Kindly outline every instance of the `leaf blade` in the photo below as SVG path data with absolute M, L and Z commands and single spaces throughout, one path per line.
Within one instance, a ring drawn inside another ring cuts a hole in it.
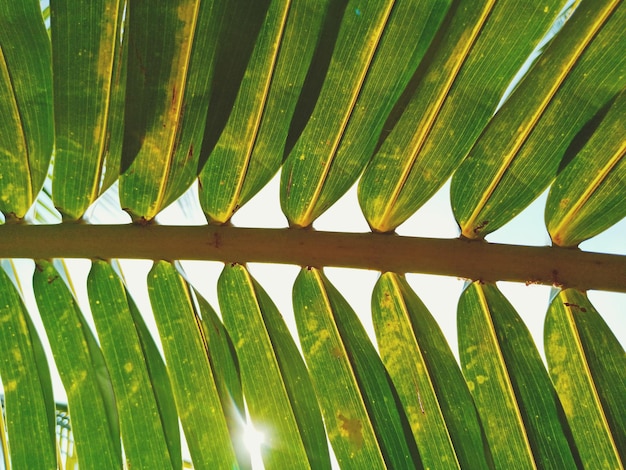
M 385 120 L 415 70 L 434 34 L 433 30 L 428 28 L 429 8 L 433 9 L 435 18 L 443 16 L 444 8 L 435 8 L 433 2 L 380 2 L 366 5 L 355 1 L 347 4 L 330 65 L 314 110 L 303 132 L 284 163 L 281 178 L 281 206 L 291 225 L 306 227 L 347 191 L 362 171 L 373 151 Z
M 264 20 L 228 120 L 200 175 L 201 203 L 209 219 L 218 223 L 224 223 L 261 188 L 280 167 L 284 159 L 283 153 L 292 118 L 315 48 L 329 2 L 325 1 L 293 2 L 275 0 L 269 5 Z
M 39 4 L 36 0 L 29 0 L 22 2 L 5 2 L 0 5 L 0 15 L 3 19 L 0 31 L 0 122 L 0 174 L 0 211 L 9 216 L 22 219 L 32 204 L 45 179 L 54 141 L 52 97 L 52 78 L 50 44 L 43 21 Z
M 53 0 L 51 4 L 51 33 L 54 75 L 55 149 L 55 159 L 52 190 L 55 206 L 70 220 L 78 220 L 95 200 L 99 192 L 100 180 L 105 157 L 109 115 L 121 111 L 112 107 L 114 65 L 120 50 L 121 20 L 124 6 L 121 0 L 76 1 Z
M 80 463 L 91 468 L 121 468 L 122 464 L 119 430 L 110 381 L 99 349 L 87 324 L 71 292 L 52 263 L 38 260 L 33 278 L 33 287 L 41 316 L 68 399 L 68 406 L 72 414 L 72 429 L 78 457 Z
M 164 462 L 171 462 L 174 468 L 175 464 L 170 456 L 163 429 L 160 415 L 137 331 L 128 304 L 127 295 L 121 282 L 109 264 L 103 261 L 95 261 L 86 281 L 92 313 L 105 359 L 110 373 L 120 417 L 120 428 L 124 445 L 124 452 L 127 465 L 132 468 L 156 468 Z
M 359 201 L 363 212 L 373 230 L 384 232 L 391 231 L 408 218 L 440 188 L 459 165 L 493 114 L 510 81 L 542 37 L 565 2 L 559 0 L 549 2 L 521 5 L 517 2 L 501 1 L 484 1 L 453 5 L 434 42 L 421 79 L 407 107 L 391 132 L 369 163 L 359 184 Z
M 469 390 L 457 363 L 442 333 L 434 319 L 403 277 L 392 273 L 384 273 L 375 285 L 372 297 L 372 312 L 377 340 L 382 360 L 390 375 L 406 413 L 425 468 L 489 468 L 486 458 L 488 450 L 482 436 L 481 426 Z
M 172 264 L 164 261 L 157 261 L 148 275 L 148 290 L 171 380 L 174 397 L 195 468 L 220 468 L 229 469 L 237 463 L 208 359 L 204 338 L 189 296 L 188 288 Z M 204 432 L 208 424 L 214 430 L 211 434 Z M 195 371 L 192 375 L 186 373 L 187 367 Z
M 491 121 L 452 179 L 451 196 L 453 211 L 465 238 L 481 238 L 500 227 L 516 215 L 541 193 L 555 177 L 560 161 L 575 134 L 594 114 L 626 84 L 626 63 L 621 52 L 626 46 L 622 31 L 626 10 L 621 2 L 607 0 L 602 3 L 583 1 L 531 70 Z
M 47 468 L 56 468 L 56 457 L 54 423 L 54 402 L 49 402 L 53 391 L 48 373 L 47 381 L 37 363 L 37 355 L 35 342 L 40 342 L 31 321 L 27 319 L 28 313 L 18 292 L 3 269 L 0 267 L 0 297 L 5 305 L 0 308 L 0 366 L 0 375 L 3 384 L 5 417 L 0 419 L 6 419 L 10 451 L 9 457 L 12 469 Z
M 305 357 L 325 420 L 328 435 L 339 464 L 363 468 L 416 468 L 418 461 L 414 444 L 407 441 L 405 425 L 384 367 L 360 322 L 343 297 L 328 281 L 319 269 L 303 267 L 294 284 L 293 299 L 297 327 Z
M 458 319 L 459 347 L 462 368 L 480 415 L 496 466 L 500 468 L 575 468 L 576 464 L 560 420 L 561 406 L 555 396 L 553 387 L 529 332 L 509 302 L 494 285 L 486 284 L 482 285 L 475 282 L 464 291 L 459 301 Z
M 566 289 L 553 299 L 548 310 L 544 331 L 545 350 L 550 374 L 560 398 L 584 467 L 619 468 L 623 466 L 625 439 L 625 416 L 620 397 L 626 387 L 626 377 L 624 373 L 626 358 L 623 349 L 602 319 L 583 293 L 572 289 Z
M 560 246 L 575 246 L 621 220 L 626 214 L 626 192 L 621 182 L 626 176 L 626 144 L 619 139 L 626 134 L 626 92 L 622 91 L 618 96 L 599 126 L 590 139 L 563 172 L 558 175 L 549 193 L 545 211 L 546 226 L 554 243 Z
M 120 177 L 120 199 L 122 206 L 135 219 L 142 218 L 150 221 L 163 208 L 183 193 L 198 174 L 198 160 L 203 128 L 207 113 L 213 57 L 218 34 L 223 2 L 209 2 L 201 0 L 178 0 L 155 6 L 142 2 L 129 10 L 129 49 L 124 141 L 122 151 L 122 173 Z
M 268 431 L 272 438 L 262 452 L 264 463 L 268 468 L 282 468 L 296 464 L 305 468 L 331 468 L 322 422 L 304 364 L 288 331 L 274 304 L 242 265 L 226 265 L 218 282 L 218 295 L 225 324 L 232 336 L 240 362 L 244 391 L 252 420 Z

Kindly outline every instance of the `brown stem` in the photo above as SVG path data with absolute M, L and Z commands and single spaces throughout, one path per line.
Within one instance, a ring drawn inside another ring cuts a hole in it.
M 402 273 L 411 272 L 444 275 L 487 281 L 502 280 L 611 291 L 626 292 L 626 256 L 583 252 L 577 249 L 506 245 L 456 239 L 434 239 L 406 237 L 386 234 L 321 232 L 310 230 L 241 228 L 229 226 L 90 225 L 70 224 L 48 225 L 9 225 L 0 225 L 0 258 L 114 258 L 188 260 L 210 260 L 228 262 L 256 262 L 279 263 L 321 267 L 326 266 L 359 268 Z

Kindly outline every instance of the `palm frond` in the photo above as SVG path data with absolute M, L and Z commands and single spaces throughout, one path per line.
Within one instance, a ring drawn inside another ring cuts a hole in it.
M 511 0 L 312 1 L 176 0 L 155 3 L 115 0 L 54 0 L 42 10 L 37 0 L 0 3 L 0 257 L 34 259 L 32 289 L 8 260 L 0 265 L 0 377 L 3 386 L 2 447 L 6 468 L 255 468 L 241 436 L 252 425 L 266 434 L 260 453 L 266 468 L 332 468 L 334 460 L 344 468 L 603 468 L 623 468 L 626 461 L 626 417 L 620 401 L 626 391 L 626 356 L 617 331 L 612 331 L 588 299 L 589 289 L 626 292 L 626 254 L 623 236 L 615 254 L 584 252 L 576 246 L 620 222 L 626 213 L 625 163 L 626 5 L 619 0 L 519 2 Z M 458 352 L 450 349 L 449 325 L 438 323 L 414 291 L 407 274 L 416 272 L 466 278 L 457 313 Z M 449 181 L 452 208 L 462 236 L 456 239 L 422 239 L 393 233 Z M 483 238 L 506 224 L 549 188 L 544 223 L 555 246 L 535 247 L 489 243 Z M 530 321 L 545 319 L 545 339 L 534 337 L 496 283 L 505 280 L 553 285 L 553 300 Z M 236 228 L 231 219 L 280 170 L 279 193 L 272 202 L 281 207 L 288 229 Z M 371 314 L 356 312 L 327 276 L 330 265 L 375 270 L 381 273 L 371 293 Z M 318 232 L 312 227 L 354 184 L 363 216 L 372 229 L 366 233 Z M 293 285 L 293 312 L 271 296 L 253 275 L 252 262 L 293 264 L 301 267 Z M 186 275 L 179 260 L 211 260 L 223 263 L 221 275 L 214 274 L 218 310 L 201 294 L 206 286 Z M 118 258 L 153 260 L 141 289 L 130 289 L 132 271 L 119 269 Z M 88 258 L 92 268 L 87 278 L 69 276 L 61 258 Z M 53 383 L 58 370 L 68 405 L 55 403 Z M 181 212 L 184 226 L 159 225 L 167 213 Z

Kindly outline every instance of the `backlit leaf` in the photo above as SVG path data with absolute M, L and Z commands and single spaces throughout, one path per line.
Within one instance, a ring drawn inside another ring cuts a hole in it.
M 114 64 L 120 65 L 120 37 L 124 2 L 120 0 L 51 0 L 51 36 L 53 49 L 55 133 L 55 155 L 53 181 L 53 197 L 56 206 L 67 219 L 79 219 L 98 195 L 107 142 L 109 114 L 118 112 L 124 108 L 121 102 L 112 103 Z
M 169 460 L 174 468 L 181 468 L 181 463 L 172 461 L 170 457 L 154 393 L 139 337 L 130 310 L 124 286 L 109 264 L 103 261 L 95 261 L 93 265 L 87 281 L 87 285 L 92 313 L 113 386 L 120 418 L 120 428 L 123 441 L 126 464 L 131 468 L 156 468 Z
M 465 289 L 459 301 L 458 312 L 458 328 L 460 359 L 464 375 L 475 401 L 490 448 L 496 468 L 577 468 L 561 420 L 562 410 L 549 377 L 528 330 L 517 313 L 495 285 L 474 282 Z
M 44 182 L 50 160 L 54 138 L 53 132 L 52 79 L 50 44 L 43 20 L 38 0 L 0 1 L 0 212 L 20 219 L 24 217 Z
M 284 147 L 291 121 L 317 41 L 328 4 L 327 0 L 291 1 L 273 0 L 266 12 L 260 11 L 265 17 L 228 121 L 200 176 L 201 202 L 204 210 L 212 221 L 223 223 L 228 221 L 237 208 L 243 205 L 273 176 L 283 162 Z M 237 21 L 238 41 L 245 33 Z M 255 2 L 263 11 L 262 2 Z
M 584 294 L 571 288 L 559 293 L 552 301 L 547 314 L 544 331 L 546 357 L 550 373 L 561 402 L 582 462 L 585 468 L 623 468 L 626 460 L 626 411 L 623 404 L 626 387 L 626 355 L 622 346 Z
M 510 81 L 545 33 L 565 2 L 561 0 L 530 2 L 481 0 L 468 2 L 456 2 L 432 46 L 423 75 L 407 108 L 368 166 L 359 185 L 359 199 L 363 212 L 372 228 L 377 231 L 391 231 L 408 218 L 442 186 L 466 155 L 495 110 Z
M 437 323 L 403 277 L 392 273 L 384 273 L 375 286 L 372 298 L 372 311 L 376 335 L 382 360 L 396 388 L 412 429 L 424 468 L 436 469 L 465 468 L 489 468 L 485 453 L 487 449 L 482 436 L 481 426 L 469 391 L 459 367 Z
M 12 469 L 56 468 L 56 454 L 54 430 L 54 402 L 50 400 L 52 396 L 52 389 L 48 370 L 42 370 L 36 348 L 42 346 L 19 293 L 3 269 L 0 268 L 0 331 L 0 374 L 4 395 L 5 416 L 0 419 L 5 419 L 10 447 L 9 459 Z
M 180 425 L 170 378 L 161 354 L 138 309 L 132 298 L 128 296 L 127 298 L 130 312 L 139 337 L 158 408 L 172 463 L 174 469 L 180 468 L 182 460 Z
M 626 216 L 626 142 L 626 91 L 622 91 L 612 104 L 598 128 L 583 148 L 557 178 L 550 191 L 546 204 L 546 224 L 554 243 L 560 246 L 574 246 L 606 229 Z
M 330 64 L 317 102 L 309 121 L 285 162 L 281 176 L 281 206 L 291 225 L 306 227 L 345 193 L 356 180 L 371 156 L 388 115 L 423 57 L 449 4 L 448 0 L 429 0 L 405 2 L 383 1 L 366 3 L 354 0 L 347 4 Z
M 239 360 L 245 397 L 253 424 L 267 436 L 261 450 L 265 468 L 330 468 L 327 443 L 323 431 L 323 425 L 317 402 L 305 365 L 281 316 L 273 303 L 242 265 L 226 265 L 218 282 L 218 294 L 225 325 L 232 337 Z
M 198 292 L 194 292 L 202 319 L 201 323 L 208 347 L 208 356 L 226 421 L 232 440 L 233 447 L 241 470 L 251 468 L 250 453 L 241 437 L 244 436 L 246 423 L 244 419 L 245 411 L 239 364 L 231 338 L 214 309 Z
M 340 466 L 350 468 L 385 469 L 415 469 L 419 458 L 406 421 L 382 362 L 353 310 L 320 270 L 313 268 L 303 268 L 295 281 L 293 295 L 294 309 L 298 331 L 304 354 L 325 421 L 327 433 Z
M 161 209 L 171 203 L 187 189 L 198 173 L 198 160 L 207 112 L 212 72 L 212 62 L 222 14 L 223 2 L 202 0 L 173 0 L 166 2 L 136 2 L 129 6 L 129 41 L 124 140 L 120 181 L 120 199 L 122 207 L 134 218 L 152 219 Z
M 118 420 L 111 383 L 101 351 L 72 294 L 61 275 L 50 262 L 39 260 L 36 265 L 33 281 L 35 296 L 56 364 L 67 395 L 68 403 L 72 418 L 72 431 L 80 465 L 96 469 L 108 469 L 121 468 L 122 461 Z
M 171 263 L 160 261 L 155 263 L 148 276 L 148 290 L 161 341 L 178 411 L 195 469 L 231 469 L 236 463 L 235 455 L 208 358 L 205 337 L 198 317 L 191 300 L 189 288 Z M 211 434 L 205 431 L 211 428 Z
M 451 200 L 454 213 L 463 235 L 468 238 L 481 238 L 497 229 L 513 218 L 545 190 L 555 177 L 563 156 L 577 133 L 598 111 L 626 85 L 626 37 L 623 32 L 626 15 L 626 5 L 618 0 L 583 0 L 572 16 L 491 121 L 464 161 L 452 177 Z

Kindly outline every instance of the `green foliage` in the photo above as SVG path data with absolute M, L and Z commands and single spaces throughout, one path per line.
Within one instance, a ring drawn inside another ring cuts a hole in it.
M 619 222 L 626 213 L 625 157 L 626 113 L 626 5 L 620 0 L 541 1 L 485 0 L 333 1 L 311 0 L 210 1 L 52 0 L 44 16 L 35 0 L 0 2 L 0 212 L 0 243 L 11 245 L 27 225 L 60 223 L 57 238 L 37 240 L 33 281 L 35 304 L 8 261 L 0 267 L 0 377 L 4 389 L 0 442 L 9 468 L 126 468 L 251 468 L 255 465 L 241 438 L 251 424 L 266 434 L 260 453 L 266 468 L 331 468 L 333 455 L 342 468 L 625 468 L 626 417 L 622 403 L 626 390 L 626 354 L 586 294 L 553 269 L 554 296 L 546 310 L 544 348 L 535 345 L 528 327 L 490 277 L 469 280 L 457 304 L 458 351 L 453 351 L 436 321 L 402 273 L 381 272 L 370 302 L 376 341 L 367 335 L 365 314 L 357 314 L 303 245 L 290 246 L 304 262 L 292 288 L 295 329 L 244 263 L 264 260 L 263 243 L 282 248 L 261 229 L 246 250 L 214 231 L 201 242 L 222 253 L 223 271 L 216 283 L 219 313 L 189 281 L 177 260 L 149 252 L 154 263 L 141 292 L 133 292 L 115 260 L 98 259 L 99 229 L 91 212 L 100 196 L 120 195 L 112 210 L 126 211 L 133 223 L 117 232 L 150 235 L 160 213 L 188 190 L 210 225 L 230 225 L 232 216 L 281 170 L 279 200 L 289 232 L 316 236 L 313 223 L 357 182 L 359 205 L 372 231 L 363 237 L 389 246 L 396 230 L 451 178 L 451 203 L 463 243 L 489 247 L 483 237 L 505 225 L 549 187 L 545 218 L 555 253 L 566 253 L 571 264 L 582 258 L 577 245 Z M 72 250 L 71 228 L 90 225 L 88 256 L 92 257 L 84 304 L 60 260 L 51 260 L 45 249 L 55 246 Z M 67 400 L 73 449 L 67 453 L 63 434 L 56 436 L 50 364 L 60 373 Z M 509 257 L 516 247 L 505 247 L 497 253 L 499 267 L 532 284 L 534 270 L 520 272 Z M 617 282 L 612 285 L 626 292 L 624 256 L 610 255 Z M 184 247 L 185 241 L 163 238 L 163 248 Z M 40 341 L 33 319 L 40 319 L 48 341 Z M 192 461 L 184 461 L 179 423 Z M 354 247 L 332 246 L 337 257 Z M 496 269 L 481 265 L 486 277 Z

